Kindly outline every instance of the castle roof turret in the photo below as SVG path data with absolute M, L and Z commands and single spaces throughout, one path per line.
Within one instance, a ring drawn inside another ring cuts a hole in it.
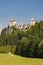
M 11 17 L 10 22 L 16 22 L 16 21 L 13 17 L 12 19 Z
M 31 21 L 35 21 L 35 19 L 33 17 L 29 20 Z

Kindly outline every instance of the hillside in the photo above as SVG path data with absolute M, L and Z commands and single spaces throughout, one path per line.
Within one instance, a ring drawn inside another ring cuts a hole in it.
M 14 54 L 15 54 L 26 57 L 37 58 L 43 58 L 43 21 L 38 21 L 40 22 L 36 22 L 34 26 L 33 24 L 29 29 L 29 27 L 24 31 L 25 30 L 21 30 L 17 28 L 16 27 L 16 26 L 9 27 L 9 26 L 3 29 L 0 36 L 0 53 L 8 53 L 9 51 L 13 53 Z

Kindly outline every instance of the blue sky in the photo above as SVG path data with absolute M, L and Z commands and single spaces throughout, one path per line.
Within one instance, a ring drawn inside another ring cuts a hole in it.
M 16 19 L 18 25 L 21 21 L 26 24 L 27 23 L 29 23 L 30 18 L 33 17 L 36 19 L 34 20 L 38 20 L 42 19 L 43 21 L 43 0 L 0 0 L 0 26 L 4 26 L 4 27 L 8 25 L 9 24 L 9 20 L 12 18 Z

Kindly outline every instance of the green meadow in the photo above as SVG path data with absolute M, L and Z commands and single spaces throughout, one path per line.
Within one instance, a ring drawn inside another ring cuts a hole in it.
M 43 59 L 31 58 L 27 58 L 19 56 L 16 55 L 12 56 L 6 53 L 7 54 L 0 54 L 0 65 L 43 65 Z

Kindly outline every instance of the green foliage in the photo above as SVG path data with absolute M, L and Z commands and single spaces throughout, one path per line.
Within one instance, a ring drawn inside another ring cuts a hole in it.
M 17 32 L 19 40 L 23 39 L 21 38 L 24 37 L 26 36 L 26 32 L 22 31 L 23 30 L 18 30 L 18 34 Z
M 38 57 L 43 58 L 43 39 L 41 43 L 40 41 L 40 44 L 38 45 L 37 54 L 38 52 Z
M 10 49 L 10 52 L 13 54 L 15 54 L 16 46 L 12 46 Z
M 0 53 L 8 53 L 10 51 L 11 47 L 9 46 L 1 46 L 0 49 Z
M 38 24 L 36 21 L 36 24 L 26 31 L 26 35 L 24 36 L 21 35 L 23 34 L 19 34 L 20 36 L 20 41 L 21 39 L 20 44 L 19 43 L 16 50 L 16 54 L 28 57 L 41 57 L 42 59 L 43 55 L 43 50 L 42 52 L 43 48 L 43 45 L 40 45 L 39 47 L 40 42 L 43 43 L 41 42 L 43 39 L 43 21 L 40 21 Z

